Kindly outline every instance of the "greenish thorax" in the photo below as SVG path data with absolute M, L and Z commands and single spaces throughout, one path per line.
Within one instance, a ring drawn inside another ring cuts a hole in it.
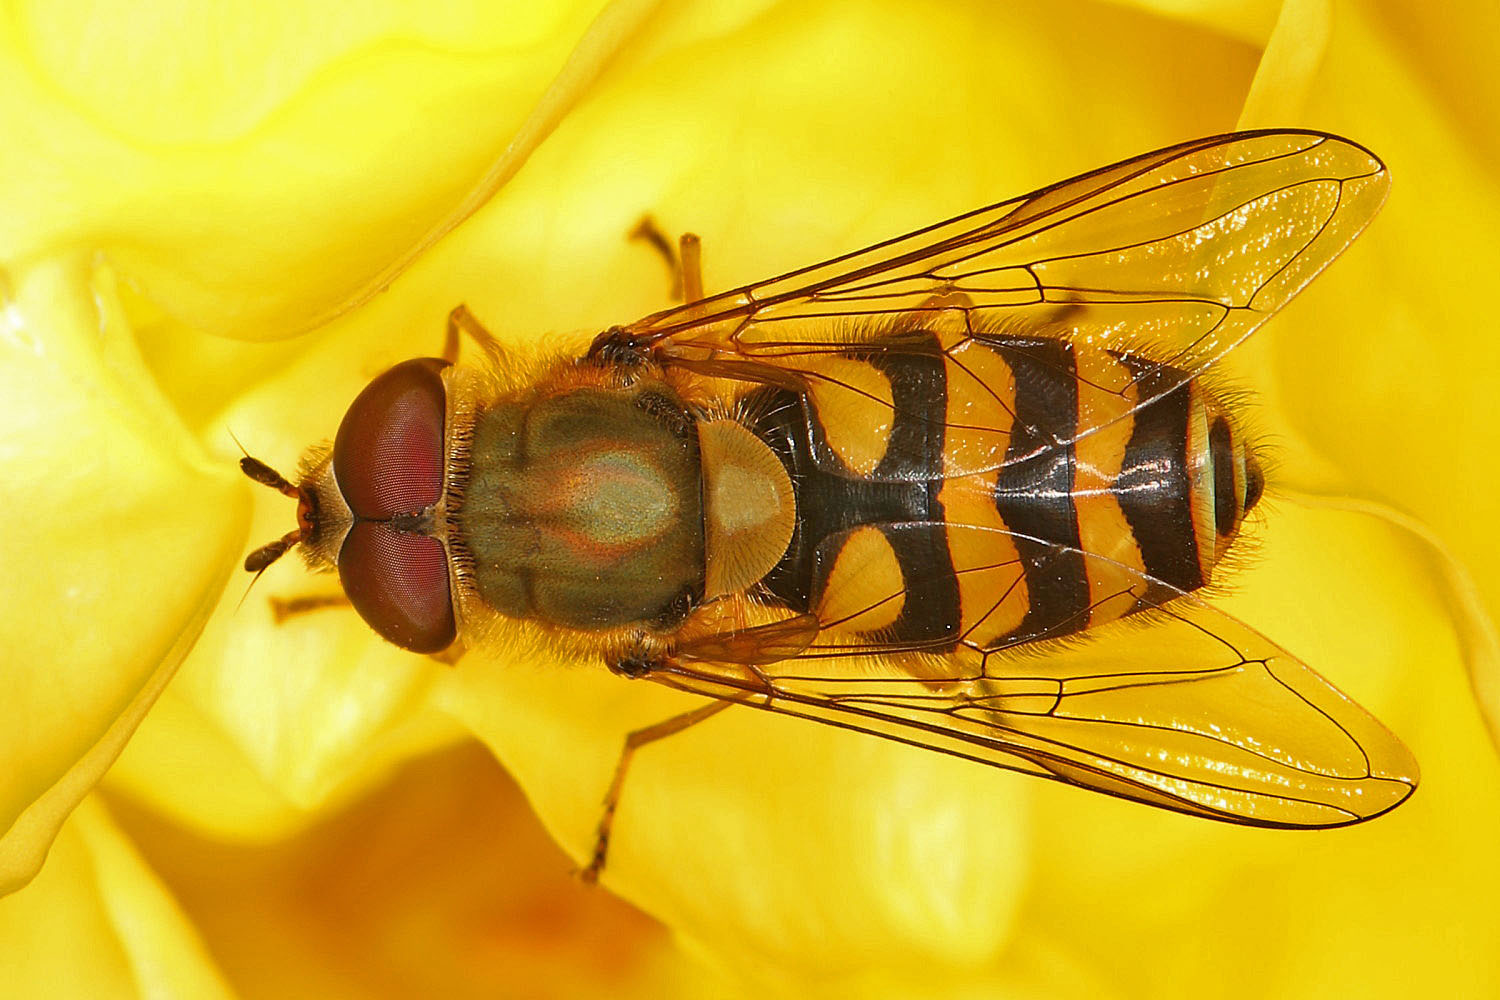
M 581 389 L 538 401 L 502 402 L 477 415 L 468 483 L 456 520 L 459 534 L 473 557 L 479 595 L 499 613 L 585 630 L 661 621 L 688 609 L 682 595 L 701 596 L 704 574 L 703 526 L 698 446 L 691 424 L 677 431 L 640 401 L 671 396 L 664 386 L 644 385 L 625 390 Z

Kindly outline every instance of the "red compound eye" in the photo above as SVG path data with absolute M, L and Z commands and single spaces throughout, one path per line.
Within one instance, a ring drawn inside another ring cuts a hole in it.
M 439 359 L 422 358 L 400 363 L 373 380 L 352 403 L 335 438 L 333 466 L 340 490 L 357 519 L 386 520 L 398 515 L 417 513 L 437 502 L 443 492 L 445 391 L 439 372 L 447 365 Z
M 374 379 L 351 405 L 336 436 L 332 463 L 337 484 L 355 519 L 338 556 L 338 569 L 345 592 L 358 613 L 383 639 L 415 652 L 437 652 L 451 644 L 456 634 L 445 550 L 438 539 L 388 523 L 394 518 L 419 514 L 442 498 L 445 461 L 444 434 L 446 392 L 440 374 L 447 362 L 423 358 L 401 363 Z
M 447 560 L 442 544 L 434 537 L 399 531 L 385 523 L 374 521 L 357 522 L 346 537 L 338 558 L 338 570 L 344 590 L 354 608 L 369 625 L 385 639 L 405 649 L 421 653 L 439 652 L 451 645 L 457 633 L 450 595 Z

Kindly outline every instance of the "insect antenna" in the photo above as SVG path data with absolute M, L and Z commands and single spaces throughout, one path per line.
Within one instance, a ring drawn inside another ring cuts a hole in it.
M 305 537 L 306 531 L 301 526 L 278 539 L 264 545 L 249 554 L 244 563 L 245 570 L 259 575 Z M 240 461 L 240 468 L 249 479 L 277 490 L 287 496 L 302 500 L 303 492 L 279 473 L 263 462 L 246 454 Z
M 248 455 L 241 457 L 239 465 L 242 472 L 253 481 L 277 490 L 285 495 L 300 499 L 301 491 L 283 476 L 265 463 Z
M 257 577 L 301 540 L 302 532 L 298 529 L 289 532 L 280 538 L 264 545 L 250 553 L 243 562 L 246 571 L 256 573 Z
M 301 530 L 293 530 L 279 539 L 266 544 L 250 553 L 244 561 L 244 570 L 255 573 L 236 606 L 236 611 L 241 607 L 258 581 L 269 567 L 301 540 Z
M 271 488 L 302 503 L 306 502 L 304 491 L 292 483 L 281 474 L 264 462 L 251 456 L 231 430 L 230 435 L 243 454 L 238 464 L 242 472 L 253 481 Z M 251 552 L 244 561 L 244 569 L 255 574 L 245 596 L 264 572 L 290 549 L 307 537 L 309 531 L 304 523 L 297 528 Z
M 234 433 L 226 428 L 228 434 L 242 453 L 242 457 L 239 462 L 240 469 L 247 477 L 258 483 L 275 489 L 287 496 L 300 499 L 301 491 L 281 474 L 262 461 L 251 456 Z

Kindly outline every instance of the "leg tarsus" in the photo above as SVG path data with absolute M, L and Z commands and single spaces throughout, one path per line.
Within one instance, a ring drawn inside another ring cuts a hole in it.
M 273 596 L 269 599 L 274 623 L 281 626 L 289 618 L 330 608 L 344 608 L 350 605 L 349 599 L 344 594 L 325 593 L 327 594 L 311 594 L 285 598 Z
M 603 811 L 597 826 L 594 846 L 590 861 L 579 873 L 579 877 L 587 884 L 596 884 L 605 866 L 613 822 L 631 760 L 636 751 L 649 744 L 679 733 L 711 717 L 734 703 L 729 701 L 712 701 L 692 710 L 632 732 L 627 735 L 603 804 Z
M 491 362 L 498 365 L 503 361 L 504 351 L 500 344 L 463 302 L 451 309 L 446 322 L 444 348 L 441 358 L 451 364 L 457 363 L 460 351 L 460 333 L 467 333 Z
M 646 214 L 629 233 L 630 238 L 648 243 L 665 261 L 672 277 L 670 299 L 690 304 L 704 298 L 701 269 L 701 239 L 694 233 L 685 233 L 679 238 L 675 250 L 673 243 L 652 217 Z
M 642 217 L 628 235 L 630 239 L 645 242 L 665 260 L 670 274 L 672 282 L 669 298 L 674 301 L 682 300 L 683 288 L 679 260 L 674 250 L 672 242 L 654 219 L 649 214 Z
M 274 624 L 281 625 L 291 618 L 310 613 L 335 608 L 346 610 L 351 608 L 351 602 L 345 594 L 326 593 L 322 594 L 309 594 L 283 598 L 274 596 L 269 598 Z M 468 649 L 461 640 L 455 640 L 450 646 L 440 652 L 428 654 L 430 658 L 451 666 L 457 663 Z
M 683 233 L 679 240 L 680 282 L 684 301 L 689 304 L 697 302 L 704 298 L 704 293 L 701 266 L 701 240 L 695 233 Z
M 955 334 L 972 336 L 974 332 L 971 319 L 974 302 L 967 293 L 956 289 L 948 288 L 934 293 L 922 301 L 909 316 L 918 328 L 925 331 L 940 330 L 951 332 Z

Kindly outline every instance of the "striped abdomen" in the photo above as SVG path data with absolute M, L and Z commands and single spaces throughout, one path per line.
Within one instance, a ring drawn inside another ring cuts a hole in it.
M 984 650 L 1070 634 L 1204 585 L 1261 491 L 1261 475 L 1224 408 L 1195 378 L 1137 409 L 1136 402 L 1182 380 L 1184 373 L 1134 355 L 1080 346 L 1062 340 L 996 336 L 944 344 L 925 334 L 817 360 L 807 393 L 766 387 L 742 401 L 751 428 L 781 459 L 796 486 L 798 526 L 785 556 L 762 581 L 773 597 L 795 610 L 816 612 L 826 632 L 853 633 L 870 641 L 944 650 L 963 644 Z

